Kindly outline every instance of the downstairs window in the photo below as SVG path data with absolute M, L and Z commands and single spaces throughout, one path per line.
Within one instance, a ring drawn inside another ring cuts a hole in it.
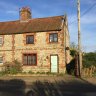
M 32 66 L 37 65 L 37 55 L 35 54 L 23 54 L 23 64 L 26 65 L 34 65 Z

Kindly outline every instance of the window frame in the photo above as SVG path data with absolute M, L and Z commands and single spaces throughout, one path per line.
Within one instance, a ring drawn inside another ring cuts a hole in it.
M 23 65 L 26 66 L 37 66 L 37 55 L 36 53 L 24 53 L 23 56 L 23 60 L 22 58 L 23 62 Z M 28 64 L 29 60 L 28 62 L 28 56 L 34 56 L 35 54 L 36 58 L 35 56 L 36 62 L 35 60 L 36 63 L 34 64 Z M 27 56 L 27 64 L 24 64 L 24 56 Z
M 54 43 L 58 42 L 58 33 L 49 33 L 49 43 Z M 57 35 L 57 40 L 55 42 L 54 38 L 56 37 L 53 36 Z M 51 35 L 52 37 L 52 41 L 50 41 Z
M 34 44 L 34 35 L 26 35 L 26 43 L 27 45 Z M 28 36 L 33 36 L 33 42 L 31 44 L 30 41 L 27 41 Z
M 3 41 L 4 39 L 3 38 L 5 37 L 1 36 L 0 35 L 0 39 L 2 39 L 2 42 L 0 42 L 0 46 L 3 46 Z

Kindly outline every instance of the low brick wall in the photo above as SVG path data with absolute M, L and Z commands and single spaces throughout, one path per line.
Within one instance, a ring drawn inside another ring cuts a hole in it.
M 92 76 L 96 70 L 96 67 L 92 65 L 90 68 L 84 68 L 82 71 L 82 76 L 87 77 L 92 77 Z

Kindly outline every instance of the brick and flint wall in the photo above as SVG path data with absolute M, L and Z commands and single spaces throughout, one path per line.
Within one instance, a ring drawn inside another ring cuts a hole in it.
M 53 54 L 57 54 L 59 58 L 59 73 L 64 72 L 65 72 L 66 67 L 65 60 L 64 38 L 64 32 L 62 31 L 54 31 L 52 32 L 38 32 L 22 34 L 6 35 L 4 35 L 3 40 L 4 38 L 4 42 L 3 46 L 0 46 L 0 55 L 2 55 L 4 59 L 4 62 L 11 62 L 11 61 L 16 59 L 17 60 L 23 65 L 23 71 L 27 71 L 28 73 L 28 71 L 41 72 L 50 72 L 50 55 Z M 35 66 L 24 66 L 23 63 L 23 57 L 22 59 L 24 53 L 33 53 L 37 54 L 37 65 Z M 58 33 L 58 42 L 53 43 L 49 43 L 49 34 L 51 33 Z M 34 35 L 34 44 L 28 44 L 27 46 L 26 41 L 26 35 Z

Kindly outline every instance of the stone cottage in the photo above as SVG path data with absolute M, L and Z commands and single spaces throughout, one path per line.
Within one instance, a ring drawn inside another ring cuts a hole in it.
M 67 16 L 56 16 L 44 18 L 32 18 L 30 9 L 26 7 L 22 7 L 20 11 L 20 19 L 15 21 L 1 22 L 0 23 L 0 66 L 4 64 L 6 62 L 11 62 L 15 60 L 18 60 L 22 65 L 23 71 L 29 72 L 27 71 L 40 72 L 49 72 L 64 73 L 66 69 L 66 64 L 70 61 L 69 48 L 69 36 L 68 27 Z

